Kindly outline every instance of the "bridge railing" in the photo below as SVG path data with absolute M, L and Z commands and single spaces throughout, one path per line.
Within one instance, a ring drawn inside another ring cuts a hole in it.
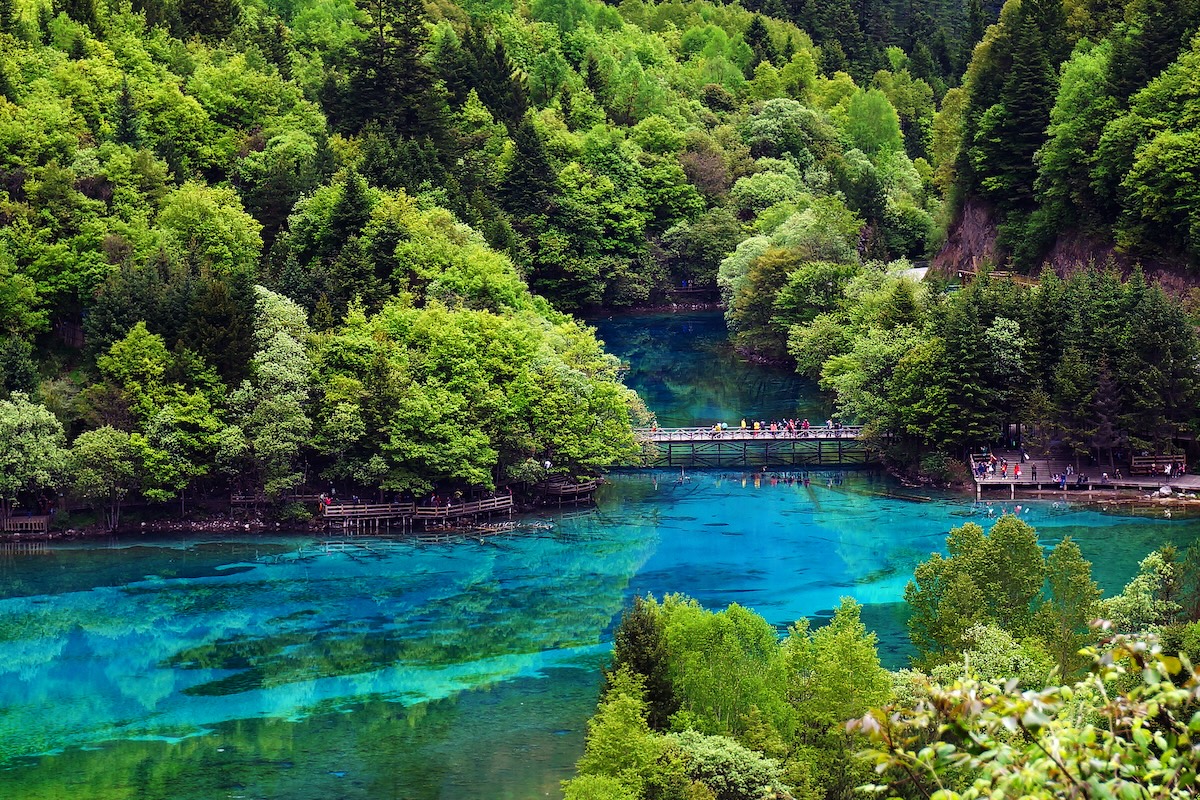
M 811 426 L 806 429 L 789 430 L 785 428 L 776 430 L 762 429 L 756 431 L 750 428 L 730 428 L 718 430 L 712 427 L 636 428 L 635 433 L 640 440 L 651 442 L 697 441 L 725 440 L 742 441 L 824 439 L 856 439 L 860 437 L 863 430 L 862 426 Z
M 502 495 L 496 497 L 466 502 L 456 502 L 431 506 L 418 506 L 413 503 L 369 504 L 331 504 L 321 506 L 323 516 L 330 519 L 398 519 L 411 518 L 420 520 L 433 519 L 445 519 L 497 511 L 511 511 L 514 506 L 512 495 Z

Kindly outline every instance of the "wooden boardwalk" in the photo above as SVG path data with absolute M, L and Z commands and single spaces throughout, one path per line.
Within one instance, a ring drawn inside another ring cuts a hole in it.
M 328 527 L 338 527 L 344 531 L 376 531 L 398 525 L 402 528 L 410 528 L 416 521 L 424 526 L 497 513 L 513 513 L 514 503 L 512 495 L 501 496 L 466 502 L 449 502 L 442 504 L 424 506 L 413 503 L 368 504 L 364 503 L 337 503 L 321 506 L 321 515 L 326 521 Z
M 711 427 L 663 428 L 642 428 L 635 432 L 642 445 L 646 464 L 653 467 L 689 467 L 693 468 L 839 466 L 851 467 L 873 465 L 879 462 L 879 453 L 861 441 L 862 428 L 857 426 L 820 426 L 802 430 L 759 430 L 736 428 L 717 430 Z
M 1101 466 L 1089 466 L 1080 472 L 1088 479 L 1083 483 L 1078 483 L 1078 474 L 1068 475 L 1065 489 L 1060 488 L 1061 484 L 1053 480 L 1053 475 L 1063 473 L 1072 460 L 1064 458 L 1034 457 L 1022 463 L 1020 451 L 996 451 L 996 456 L 1006 458 L 1009 463 L 1009 474 L 1003 478 L 999 472 L 985 477 L 976 476 L 974 468 L 983 457 L 973 454 L 970 460 L 977 498 L 981 498 L 984 491 L 1005 490 L 1012 499 L 1018 490 L 1033 491 L 1083 493 L 1121 489 L 1154 492 L 1164 486 L 1169 486 L 1176 491 L 1200 492 L 1200 476 L 1187 474 L 1170 477 L 1162 475 L 1141 475 L 1116 477 L 1116 470 Z M 1013 468 L 1019 462 L 1023 471 L 1020 478 L 1014 477 Z M 1106 481 L 1102 475 L 1110 473 Z

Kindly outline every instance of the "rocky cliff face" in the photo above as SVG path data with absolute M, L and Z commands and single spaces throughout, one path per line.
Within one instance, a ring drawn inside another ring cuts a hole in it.
M 1200 276 L 1188 270 L 1186 262 L 1182 259 L 1152 258 L 1120 251 L 1111 239 L 1097 236 L 1086 236 L 1076 231 L 1068 230 L 1061 233 L 1042 261 L 1064 277 L 1089 263 L 1104 264 L 1110 261 L 1123 273 L 1127 273 L 1140 263 L 1148 279 L 1159 282 L 1169 292 L 1181 296 L 1200 284 Z M 997 246 L 997 216 L 990 205 L 976 198 L 966 201 L 958 217 L 951 226 L 941 249 L 929 263 L 936 274 L 954 278 L 959 271 L 974 271 L 987 263 L 1003 270 L 1006 257 Z
M 997 227 L 993 212 L 989 205 L 977 199 L 967 201 L 955 222 L 951 225 L 942 248 L 929 264 L 936 273 L 951 277 L 962 271 L 975 271 L 985 264 L 999 265 L 1003 261 L 996 245 Z

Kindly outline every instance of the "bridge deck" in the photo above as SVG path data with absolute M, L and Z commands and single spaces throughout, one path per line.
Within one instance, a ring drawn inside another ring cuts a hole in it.
M 734 441 L 745 441 L 825 439 L 857 440 L 861 435 L 863 428 L 859 426 L 816 426 L 806 429 L 754 430 L 750 428 L 732 428 L 717 430 L 711 427 L 641 428 L 635 429 L 635 434 L 640 440 L 650 442 L 701 441 L 711 440 Z
M 693 427 L 685 428 L 640 428 L 636 433 L 643 446 L 643 458 L 649 466 L 707 468 L 740 467 L 864 466 L 878 462 L 878 453 L 861 440 L 862 427 L 855 426 L 823 426 L 800 429 L 755 430 L 740 427 L 731 429 Z

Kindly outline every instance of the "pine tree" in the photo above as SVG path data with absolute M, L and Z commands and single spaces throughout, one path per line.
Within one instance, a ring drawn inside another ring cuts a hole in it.
M 11 34 L 15 33 L 17 21 L 19 17 L 15 5 L 15 0 L 0 0 L 0 33 L 6 33 Z
M 753 55 L 747 70 L 747 77 L 751 77 L 759 63 L 767 61 L 775 65 L 779 65 L 779 53 L 772 40 L 761 15 L 754 14 L 744 36 L 745 43 L 751 48 Z
M 991 406 L 992 393 L 987 385 L 986 376 L 990 370 L 985 349 L 978 345 L 982 332 L 976 321 L 978 316 L 967 306 L 974 305 L 965 299 L 957 302 L 948 314 L 943 327 L 942 335 L 945 345 L 942 377 L 938 383 L 945 388 L 947 398 L 945 412 L 938 422 L 939 430 L 930 430 L 930 439 L 946 447 L 971 447 L 992 439 L 998 427 L 998 419 Z
M 594 53 L 589 52 L 584 65 L 583 76 L 585 84 L 592 93 L 599 105 L 606 109 L 610 101 L 609 84 Z
M 56 16 L 60 13 L 64 13 L 73 20 L 86 26 L 94 32 L 99 32 L 99 24 L 96 7 L 95 0 L 56 0 L 53 4 L 53 15 Z
M 143 15 L 147 28 L 160 27 L 169 28 L 172 16 L 178 16 L 173 4 L 170 8 L 164 0 L 132 0 L 132 10 Z
M 40 41 L 45 45 L 50 45 L 52 40 L 52 35 L 50 29 L 50 24 L 54 17 L 54 13 L 49 5 L 40 3 L 37 7 L 37 21 Z
M 542 140 L 530 118 L 526 115 L 514 134 L 515 151 L 512 166 L 501 188 L 501 197 L 506 208 L 515 215 L 522 216 L 545 213 L 554 190 L 554 174 Z
M 139 148 L 142 143 L 142 136 L 140 116 L 130 89 L 127 76 L 122 82 L 121 92 L 118 97 L 115 111 L 114 130 L 114 138 L 116 142 Z
M 186 35 L 215 39 L 224 39 L 231 33 L 241 17 L 241 8 L 239 0 L 179 0 L 176 7 Z
M 1113 34 L 1114 46 L 1109 68 L 1109 88 L 1112 95 L 1123 103 L 1175 60 L 1190 34 L 1195 32 L 1197 24 L 1189 12 L 1186 0 L 1138 0 L 1130 5 L 1129 13 L 1133 21 L 1131 25 L 1123 25 Z
M 961 74 L 969 63 L 975 46 L 984 36 L 986 25 L 986 19 L 981 0 L 969 0 L 968 7 L 968 18 L 964 34 L 960 44 L 957 71 Z
M 1111 470 L 1115 463 L 1114 450 L 1124 444 L 1124 437 L 1120 429 L 1121 405 L 1120 388 L 1106 358 L 1101 358 L 1096 377 L 1096 389 L 1093 399 L 1093 407 L 1092 411 L 1095 425 L 1091 443 L 1098 457 L 1106 451 L 1108 456 L 1107 461 Z
M 1047 138 L 1047 129 L 1057 90 L 1057 54 L 1064 54 L 1066 46 L 1061 0 L 1029 0 L 1021 6 L 1012 46 L 1011 65 L 1000 92 L 999 102 L 987 111 L 976 132 L 973 158 L 978 170 L 981 189 L 1006 211 L 1029 210 L 1033 204 L 1037 171 L 1034 156 Z
M 86 59 L 88 55 L 85 37 L 82 34 L 78 33 L 72 38 L 68 54 L 71 59 L 77 61 Z
M 347 172 L 342 183 L 342 192 L 330 211 L 329 228 L 336 247 L 341 247 L 352 237 L 360 234 L 370 217 L 371 205 L 366 183 L 352 167 Z
M 419 0 L 363 0 L 361 7 L 367 17 L 361 24 L 364 35 L 353 53 L 348 90 L 344 108 L 344 124 L 357 133 L 369 120 L 375 120 L 398 136 L 428 133 L 423 127 L 435 102 L 433 74 L 425 62 L 427 43 L 423 3 Z
M 498 120 L 502 120 L 512 128 L 520 122 L 529 106 L 528 91 L 525 82 L 524 76 L 510 60 L 502 40 L 498 36 L 488 53 L 480 62 L 476 76 L 476 86 L 480 98 Z

